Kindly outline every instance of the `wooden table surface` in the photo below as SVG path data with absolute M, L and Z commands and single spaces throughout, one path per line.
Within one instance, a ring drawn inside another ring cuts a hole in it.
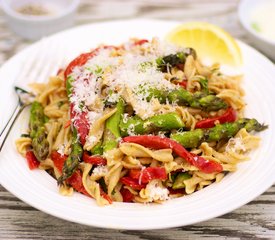
M 232 212 L 214 219 L 193 225 L 171 229 L 146 231 L 134 231 L 112 230 L 89 227 L 65 221 L 46 214 L 37 210 L 23 202 L 8 192 L 0 185 L 0 239 L 104 239 L 143 239 L 158 240 L 181 239 L 275 239 L 275 185 L 253 201 L 242 207 Z M 118 0 L 109 1 L 107 0 L 96 1 L 88 0 L 82 0 L 78 12 L 76 25 L 87 23 L 119 19 L 127 19 L 139 17 L 170 20 L 178 20 L 182 21 L 191 20 L 198 20 L 207 21 L 218 25 L 224 28 L 236 37 L 250 43 L 237 18 L 237 0 Z M 7 26 L 2 11 L 0 11 L 0 65 L 21 49 L 32 43 L 26 41 L 12 33 Z

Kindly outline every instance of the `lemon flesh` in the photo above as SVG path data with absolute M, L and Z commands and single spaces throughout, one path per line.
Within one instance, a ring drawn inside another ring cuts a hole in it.
M 200 22 L 189 22 L 180 25 L 167 34 L 165 39 L 170 42 L 182 47 L 190 47 L 195 49 L 200 59 L 207 62 L 216 63 L 233 66 L 242 66 L 242 56 L 241 51 L 237 43 L 231 35 L 219 27 L 208 23 Z

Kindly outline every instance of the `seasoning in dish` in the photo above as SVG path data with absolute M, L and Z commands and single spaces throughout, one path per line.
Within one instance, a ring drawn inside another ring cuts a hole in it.
M 24 15 L 42 16 L 43 15 L 51 15 L 53 13 L 50 9 L 43 5 L 39 4 L 26 4 L 16 9 L 17 12 Z

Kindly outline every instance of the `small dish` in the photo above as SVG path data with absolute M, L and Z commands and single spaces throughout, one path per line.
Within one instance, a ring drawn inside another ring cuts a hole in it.
M 11 29 L 16 33 L 24 38 L 31 40 L 36 40 L 40 38 L 59 31 L 70 27 L 73 25 L 77 8 L 79 4 L 79 0 L 41 0 L 37 1 L 33 0 L 6 0 L 2 2 L 2 6 L 6 16 L 7 22 Z
M 268 12 L 272 11 L 271 7 L 275 8 L 275 0 L 242 0 L 239 5 L 238 9 L 238 13 L 240 21 L 242 25 L 246 31 L 253 44 L 260 50 L 269 57 L 275 60 L 275 37 L 271 38 L 262 33 L 257 23 L 254 22 L 255 14 L 257 14 L 257 18 L 262 20 L 261 21 L 269 19 L 267 17 L 273 15 Z M 271 24 L 275 21 L 269 21 L 267 27 L 273 31 Z M 265 14 L 264 11 L 269 11 Z M 262 15 L 265 15 L 265 16 L 264 19 Z M 262 14 L 261 16 L 258 14 Z M 274 32 L 273 33 L 274 36 Z

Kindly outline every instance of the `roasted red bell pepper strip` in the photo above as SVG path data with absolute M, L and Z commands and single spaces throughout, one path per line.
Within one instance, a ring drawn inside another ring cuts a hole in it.
M 86 150 L 83 154 L 83 157 L 82 158 L 84 162 L 96 165 L 105 165 L 107 164 L 107 160 L 104 158 L 100 156 L 94 155 L 95 156 L 90 156 Z
M 71 104 L 71 112 L 70 110 L 71 117 L 69 118 L 74 119 L 75 117 L 74 125 L 78 133 L 80 142 L 83 146 L 85 144 L 87 135 L 89 134 L 90 125 L 89 124 L 87 116 L 87 112 L 82 112 L 77 114 L 77 118 L 76 116 L 76 112 L 73 109 L 74 104 Z
M 62 155 L 56 151 L 53 151 L 51 154 L 51 158 L 54 163 L 55 167 L 60 171 L 61 174 L 62 172 L 62 170 L 64 163 L 66 160 L 68 156 L 66 155 Z
M 186 89 L 187 87 L 187 80 L 184 80 L 178 83 L 176 83 L 182 87 L 182 88 Z
M 134 198 L 134 195 L 126 188 L 122 188 L 120 191 L 121 194 L 123 198 L 123 202 L 132 202 Z
M 65 81 L 66 81 L 68 76 L 72 73 L 73 69 L 77 66 L 82 66 L 91 58 L 95 56 L 99 53 L 101 49 L 118 49 L 118 48 L 114 46 L 110 46 L 106 45 L 106 46 L 96 48 L 90 52 L 81 54 L 69 63 L 69 64 L 64 72 Z
M 210 128 L 214 127 L 216 122 L 219 121 L 220 125 L 221 124 L 228 122 L 232 122 L 236 121 L 237 117 L 237 115 L 236 111 L 232 108 L 228 108 L 226 112 L 223 115 L 215 117 L 202 120 L 197 122 L 195 126 L 195 128 Z
M 223 171 L 223 169 L 222 165 L 214 161 L 207 160 L 203 158 L 196 155 L 192 154 L 189 152 L 181 145 L 177 142 L 171 139 L 163 137 L 150 135 L 141 135 L 139 136 L 130 136 L 123 138 L 123 142 L 135 143 L 152 149 L 164 149 L 171 148 L 174 153 L 183 158 L 192 165 L 196 167 L 203 172 L 208 173 L 219 172 Z
M 87 196 L 91 197 L 89 193 L 88 193 L 83 185 L 82 180 L 82 175 L 80 171 L 78 169 L 71 177 L 66 180 L 66 182 L 72 186 L 75 190 Z
M 35 169 L 39 167 L 40 163 L 35 156 L 33 152 L 34 151 L 27 151 L 26 154 L 26 158 L 28 165 L 29 169 L 31 170 Z
M 81 193 L 87 196 L 91 197 L 92 196 L 88 193 L 83 185 L 82 180 L 82 174 L 78 169 L 71 177 L 66 180 L 67 183 L 73 187 L 76 191 Z M 61 172 L 64 164 L 68 156 L 66 155 L 62 155 L 56 151 L 53 151 L 51 154 L 51 158 L 53 161 L 56 168 Z M 112 202 L 111 198 L 100 188 L 100 192 L 101 196 L 105 199 L 111 204 Z
M 139 181 L 130 177 L 122 177 L 120 180 L 120 182 L 126 185 L 127 186 L 129 186 L 136 190 L 140 190 L 146 187 L 146 184 L 139 183 Z
M 77 113 L 73 110 L 74 106 L 71 102 L 70 107 L 70 114 L 71 120 L 75 118 L 74 124 L 74 125 L 77 130 L 81 144 L 84 145 L 86 141 L 86 138 L 89 132 L 90 127 L 88 121 L 86 112 L 78 113 Z M 88 53 L 84 53 L 80 55 L 72 61 L 69 64 L 64 72 L 65 82 L 67 81 L 67 77 L 71 74 L 74 68 L 78 66 L 82 66 L 90 59 L 95 56 L 99 53 L 101 49 L 117 49 L 117 47 L 111 46 L 102 46 L 104 47 L 97 48 Z M 75 117 L 77 115 L 76 119 Z
M 148 167 L 146 168 L 141 170 L 137 169 L 131 169 L 129 172 L 129 176 L 134 179 L 138 180 L 139 183 L 143 183 L 146 184 L 150 182 L 150 181 L 154 179 L 165 180 L 167 179 L 167 176 L 165 168 L 161 167 Z
M 139 40 L 135 41 L 134 45 L 143 45 L 143 44 L 148 42 L 148 40 L 144 39 Z
M 203 169 L 203 172 L 207 173 L 218 172 L 222 172 L 223 170 L 223 168 L 221 164 L 217 162 L 213 161 L 207 160 L 204 158 L 193 153 L 190 153 L 193 157 L 195 161 L 194 167 L 195 166 L 201 170 Z
M 84 53 L 75 58 L 74 60 L 70 62 L 66 69 L 64 73 L 65 80 L 66 82 L 67 76 L 71 74 L 74 68 L 74 67 L 78 66 L 82 66 L 83 65 L 92 57 L 96 55 L 97 51 L 97 49 L 96 49 L 92 51 L 87 53 Z

